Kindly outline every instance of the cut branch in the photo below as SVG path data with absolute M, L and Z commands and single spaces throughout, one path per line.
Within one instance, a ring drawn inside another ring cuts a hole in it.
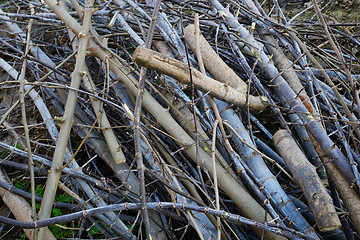
M 202 34 L 199 34 L 199 45 L 202 58 L 204 64 L 206 68 L 216 80 L 224 83 L 228 83 L 228 85 L 244 93 L 246 93 L 248 87 L 246 83 L 226 64 L 213 49 L 203 36 Z M 186 42 L 197 56 L 195 37 L 196 38 L 195 32 L 195 28 L 193 24 L 189 24 L 184 30 L 185 38 Z
M 143 47 L 139 46 L 135 51 L 133 55 L 133 61 L 141 65 L 155 70 L 170 76 L 183 83 L 190 84 L 189 69 L 187 65 L 177 60 Z M 192 68 L 191 70 L 195 87 L 204 92 L 209 92 L 210 95 L 216 98 L 245 108 L 247 95 L 244 93 L 231 87 L 226 84 L 217 81 L 207 76 Z M 255 97 L 250 95 L 248 103 L 251 111 L 263 111 L 266 107 L 267 100 L 264 96 Z

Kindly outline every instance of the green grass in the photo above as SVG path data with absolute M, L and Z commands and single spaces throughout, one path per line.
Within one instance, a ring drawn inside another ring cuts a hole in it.
M 65 228 L 79 228 L 79 223 L 74 222 L 70 223 L 58 224 L 64 227 L 60 227 L 56 225 L 49 226 L 49 229 L 53 234 L 56 238 L 73 238 L 76 234 L 76 230 L 70 229 Z M 59 202 L 68 203 L 73 203 L 74 201 L 72 197 L 65 193 L 56 194 L 55 201 Z M 18 188 L 24 190 L 29 190 L 29 180 L 19 179 L 13 184 Z M 55 217 L 60 216 L 64 214 L 70 213 L 70 211 L 66 209 L 52 208 L 52 216 Z M 35 194 L 42 197 L 44 193 L 44 187 L 42 184 L 38 184 L 35 189 Z M 98 233 L 97 228 L 91 228 L 90 233 L 94 235 Z M 17 240 L 27 239 L 24 232 Z M 37 213 L 40 209 L 41 204 L 36 202 Z M 30 203 L 30 199 L 28 202 Z

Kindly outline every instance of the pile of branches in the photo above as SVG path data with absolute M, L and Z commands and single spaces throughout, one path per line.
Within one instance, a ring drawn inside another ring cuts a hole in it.
M 56 239 L 47 226 L 72 222 L 73 238 L 94 238 L 89 229 L 97 228 L 96 238 L 123 239 L 285 239 L 357 239 L 360 233 L 359 121 L 360 115 L 359 83 L 358 24 L 337 22 L 334 18 L 323 13 L 327 6 L 325 2 L 295 3 L 303 9 L 294 14 L 285 11 L 286 1 L 281 5 L 276 1 L 199 1 L 67 0 L 4 1 L 0 9 L 1 29 L 0 33 L 1 129 L 1 197 L 13 215 L 0 215 L 3 226 L 14 226 L 24 230 L 29 239 Z M 74 199 L 71 203 L 55 202 L 57 189 Z M 29 192 L 13 186 L 20 178 L 27 179 Z M 54 207 L 67 209 L 66 214 L 51 216 Z M 38 196 L 35 190 L 44 185 L 44 196 Z

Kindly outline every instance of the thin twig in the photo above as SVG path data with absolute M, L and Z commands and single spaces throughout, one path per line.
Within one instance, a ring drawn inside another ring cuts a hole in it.
M 28 154 L 28 163 L 30 171 L 31 193 L 31 201 L 32 213 L 33 219 L 37 219 L 36 206 L 35 193 L 34 164 L 33 160 L 29 134 L 29 130 L 27 122 L 25 99 L 24 90 L 25 92 L 25 81 L 26 83 L 25 77 L 27 66 L 27 56 L 29 52 L 30 43 L 32 26 L 33 22 L 33 19 L 30 19 L 29 26 L 28 24 L 27 31 L 26 44 L 24 53 L 23 58 L 22 67 L 19 78 L 20 83 L 19 96 L 19 100 L 21 105 L 22 121 L 24 129 L 26 146 L 26 150 Z M 34 9 L 32 4 L 30 3 L 31 14 L 34 15 Z M 38 231 L 34 231 L 34 239 L 36 239 Z
M 214 184 L 216 200 L 216 209 L 220 211 L 219 195 L 217 178 L 215 162 L 216 162 L 215 155 L 215 147 L 216 133 L 216 129 L 218 124 L 218 120 L 215 120 L 215 122 L 213 128 L 212 148 L 212 156 L 214 172 Z M 216 226 L 218 231 L 217 236 L 217 240 L 220 240 L 221 238 L 221 224 L 220 217 L 217 217 L 217 224 Z
M 142 106 L 143 94 L 145 90 L 145 86 L 146 70 L 143 66 L 140 71 L 140 77 L 135 106 L 134 115 L 134 133 L 135 155 L 135 159 L 137 166 L 140 184 L 141 211 L 145 227 L 146 235 L 146 239 L 152 239 L 150 222 L 148 213 L 147 208 L 147 196 L 145 186 L 145 176 L 144 171 L 145 167 L 143 161 L 141 146 L 141 142 L 140 119 Z M 159 13 L 161 0 L 157 0 L 155 4 L 148 34 L 145 45 L 146 48 L 151 48 L 151 44 L 153 36 L 155 29 L 157 17 Z

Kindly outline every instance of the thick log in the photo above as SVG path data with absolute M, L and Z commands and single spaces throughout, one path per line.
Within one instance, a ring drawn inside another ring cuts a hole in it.
M 326 155 L 319 144 L 311 134 L 310 137 L 315 149 L 318 153 L 319 156 L 322 156 L 321 159 L 331 180 L 335 185 L 336 189 L 344 203 L 345 207 L 347 210 L 351 220 L 358 234 L 360 234 L 360 197 L 355 188 L 347 181 L 345 176 L 342 173 L 336 166 Z
M 286 130 L 279 130 L 273 137 L 276 147 L 280 154 L 286 162 L 296 181 L 300 186 L 304 194 L 315 217 L 319 230 L 325 232 L 334 230 L 340 228 L 341 224 L 338 217 L 332 200 L 317 174 L 314 166 L 309 162 L 304 154 L 298 146 L 295 141 Z

